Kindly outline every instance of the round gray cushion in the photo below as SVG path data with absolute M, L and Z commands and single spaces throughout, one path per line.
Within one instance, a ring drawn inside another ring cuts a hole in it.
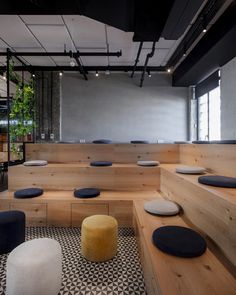
M 214 140 L 210 142 L 213 144 L 236 144 L 236 140 Z
M 17 198 L 24 199 L 37 197 L 43 194 L 43 189 L 39 188 L 26 188 L 28 189 L 23 189 L 15 191 L 14 193 L 14 197 Z
M 210 175 L 208 176 L 202 176 L 198 178 L 198 182 L 202 184 L 218 187 L 231 188 L 236 188 L 236 178 L 221 176 L 214 175 Z
M 74 191 L 74 196 L 78 198 L 92 198 L 96 197 L 100 195 L 100 191 L 98 189 L 94 188 L 82 188 L 84 189 L 79 189 Z
M 183 166 L 185 165 L 176 167 L 176 172 L 184 174 L 201 174 L 207 171 L 206 170 L 204 167 L 192 166 Z
M 192 142 L 188 141 L 174 141 L 175 144 L 190 144 Z
M 175 203 L 171 201 L 159 199 L 158 200 L 154 200 L 146 202 L 144 205 L 144 210 L 152 214 L 159 215 L 169 216 L 178 214 L 180 210 L 180 207 Z
M 199 234 L 195 231 L 189 228 L 178 226 L 164 226 L 159 228 L 154 231 L 152 236 L 154 244 L 157 248 L 166 253 L 172 255 L 179 257 L 188 258 L 197 257 L 203 254 L 207 250 L 207 245 L 205 239 Z
M 45 160 L 29 160 L 31 161 L 27 161 L 22 164 L 25 166 L 44 166 L 48 164 L 49 163 Z
M 99 167 L 112 166 L 112 162 L 108 161 L 93 161 L 95 162 L 91 162 L 90 165 L 90 166 Z
M 157 161 L 150 161 L 146 160 L 148 161 L 139 161 L 138 160 L 137 165 L 142 166 L 158 166 L 160 163 Z

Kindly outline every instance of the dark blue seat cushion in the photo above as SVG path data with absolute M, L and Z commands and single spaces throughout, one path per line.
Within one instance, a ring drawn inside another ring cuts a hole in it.
M 92 198 L 96 197 L 100 195 L 100 191 L 98 189 L 94 188 L 82 188 L 84 189 L 79 189 L 74 191 L 74 196 L 78 198 Z
M 130 142 L 130 143 L 135 144 L 148 144 L 149 142 L 145 140 L 133 140 L 131 141 Z
M 180 257 L 188 258 L 197 257 L 203 254 L 206 250 L 207 246 L 206 242 L 203 237 L 193 230 L 185 227 L 175 226 L 164 226 L 155 230 L 152 237 L 154 243 L 157 248 L 166 253 L 172 255 Z
M 221 176 L 213 175 L 209 175 L 211 176 L 201 176 L 198 178 L 198 182 L 202 184 L 219 187 L 230 188 L 236 188 L 236 178 Z
M 216 144 L 236 144 L 236 140 L 213 140 L 215 141 L 211 141 L 211 143 Z
M 16 247 L 25 241 L 25 216 L 24 212 L 18 211 L 2 211 L 4 212 L 0 212 L 0 254 L 4 254 L 10 252 Z
M 101 139 L 97 140 L 94 140 L 93 143 L 98 144 L 108 144 L 112 143 L 112 141 L 107 139 Z
M 208 141 L 199 140 L 195 141 L 192 141 L 193 144 L 209 144 L 212 142 Z
M 90 163 L 91 166 L 100 167 L 108 166 L 112 166 L 112 162 L 108 161 L 95 161 Z
M 14 192 L 14 196 L 15 198 L 24 199 L 37 197 L 43 194 L 43 189 L 39 188 L 28 188 L 24 189 L 18 190 Z

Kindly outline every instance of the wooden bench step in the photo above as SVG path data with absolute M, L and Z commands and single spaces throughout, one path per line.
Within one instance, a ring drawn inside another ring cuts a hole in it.
M 143 267 L 145 281 L 148 292 L 149 295 L 168 295 L 172 294 L 177 295 L 179 294 L 184 295 L 223 295 L 231 295 L 235 294 L 236 286 L 236 281 L 229 271 L 224 266 L 214 255 L 209 249 L 200 257 L 188 259 L 175 257 L 164 253 L 155 247 L 152 241 L 152 233 L 156 228 L 167 225 L 176 225 L 188 227 L 181 217 L 177 216 L 171 217 L 159 217 L 146 213 L 143 208 L 145 201 L 141 200 L 134 200 L 134 211 L 135 227 L 140 247 L 142 265 Z
M 166 197 L 180 204 L 183 208 L 185 217 L 214 241 L 228 259 L 236 266 L 236 189 L 212 187 L 198 183 L 198 175 L 188 175 L 176 173 L 175 170 L 176 165 L 163 165 L 161 172 L 161 190 Z

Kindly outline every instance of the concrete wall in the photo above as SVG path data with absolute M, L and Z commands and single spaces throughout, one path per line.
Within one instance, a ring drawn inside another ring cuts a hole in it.
M 221 68 L 221 74 L 221 139 L 236 139 L 236 83 L 236 58 L 235 58 Z
M 171 87 L 170 75 L 162 74 L 152 75 L 152 78 L 147 78 L 142 89 L 138 85 L 140 74 L 137 74 L 135 79 L 131 79 L 126 73 L 120 74 L 114 74 L 108 75 L 100 75 L 96 78 L 94 74 L 89 74 L 89 81 L 84 81 L 79 74 L 64 74 L 62 79 L 61 136 L 61 140 L 66 141 L 79 141 L 81 138 L 91 142 L 93 139 L 106 138 L 116 141 L 126 142 L 135 139 L 144 139 L 154 143 L 158 139 L 169 140 L 185 140 L 187 137 L 187 115 L 188 93 L 187 88 L 175 88 Z

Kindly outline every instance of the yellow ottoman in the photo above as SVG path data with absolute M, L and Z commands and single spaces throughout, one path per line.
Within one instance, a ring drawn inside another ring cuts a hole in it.
M 87 260 L 95 262 L 101 262 L 106 261 L 112 258 L 116 255 L 117 251 L 118 228 L 118 224 L 115 218 L 107 215 L 94 215 L 84 219 L 82 223 L 81 236 L 81 250 L 82 254 Z

